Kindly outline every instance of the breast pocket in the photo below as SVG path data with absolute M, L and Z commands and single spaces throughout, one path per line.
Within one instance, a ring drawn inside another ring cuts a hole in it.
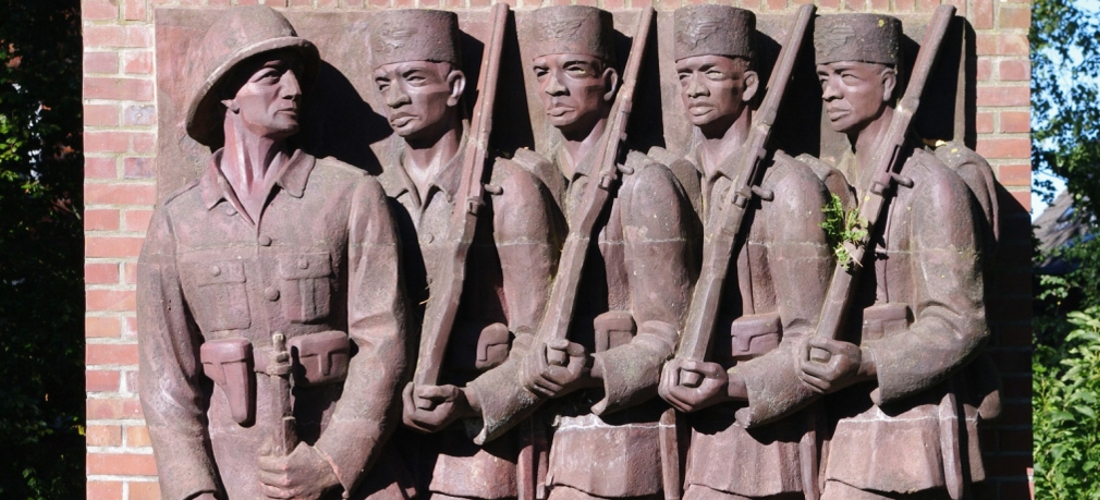
M 284 313 L 289 322 L 308 323 L 323 320 L 329 316 L 333 282 L 330 256 L 327 252 L 316 254 L 287 254 L 278 256 L 278 266 L 280 278 L 284 281 L 284 289 L 285 293 L 283 303 Z
M 195 281 L 200 297 L 196 304 L 192 301 L 191 308 L 196 320 L 204 332 L 248 329 L 251 323 L 246 286 L 246 277 L 243 263 L 236 261 L 216 261 L 211 263 L 191 264 L 186 267 L 188 273 Z

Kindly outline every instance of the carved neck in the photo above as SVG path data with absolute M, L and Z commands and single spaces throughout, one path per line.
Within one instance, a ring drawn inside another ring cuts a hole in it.
M 565 161 L 560 167 L 566 177 L 571 179 L 578 170 L 578 163 L 587 158 L 597 146 L 605 131 L 607 124 L 607 118 L 602 118 L 596 122 L 589 133 L 585 137 L 581 138 L 571 137 L 563 135 L 563 140 L 562 145 Z
M 719 170 L 726 161 L 734 155 L 739 153 L 748 137 L 751 125 L 751 110 L 746 108 L 737 119 L 720 133 L 712 134 L 703 131 L 703 141 L 700 146 L 700 159 L 704 173 L 709 180 L 717 175 Z M 737 174 L 736 172 L 725 172 L 726 175 L 733 176 Z
M 460 152 L 463 129 L 463 124 L 456 114 L 451 121 L 449 126 L 433 139 L 425 140 L 406 139 L 406 148 L 403 163 L 405 170 L 421 195 L 425 194 L 428 185 Z
M 861 130 L 848 134 L 849 140 L 856 158 L 857 178 L 861 181 L 856 187 L 857 191 L 864 189 L 869 175 L 874 175 L 871 171 L 874 167 L 872 163 L 875 152 L 880 142 L 887 131 L 892 120 L 894 108 L 887 106 L 878 118 L 873 121 Z
M 263 207 L 279 173 L 280 167 L 291 157 L 285 140 L 260 136 L 247 130 L 242 123 L 227 116 L 225 127 L 225 144 L 219 167 L 229 183 L 242 206 L 253 221 L 258 221 Z

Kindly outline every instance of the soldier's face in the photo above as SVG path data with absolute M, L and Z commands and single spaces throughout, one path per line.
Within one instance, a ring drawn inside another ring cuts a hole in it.
M 896 81 L 896 75 L 892 69 L 882 64 L 851 61 L 842 61 L 817 65 L 817 73 L 822 90 L 822 96 L 827 117 L 833 130 L 844 133 L 856 133 L 881 116 L 883 112 L 891 101 Z
M 277 140 L 284 139 L 298 132 L 300 107 L 302 92 L 298 77 L 302 72 L 302 66 L 298 57 L 291 52 L 284 51 L 262 56 L 253 60 L 242 70 L 247 77 L 233 98 L 222 101 L 229 111 L 238 114 L 246 129 L 259 136 Z
M 617 75 L 614 69 L 606 68 L 600 60 L 590 55 L 565 53 L 540 56 L 533 61 L 533 67 L 539 88 L 539 96 L 550 123 L 567 135 L 576 132 L 583 135 L 590 131 L 599 120 L 607 116 L 617 83 Z
M 701 55 L 684 58 L 676 62 L 676 68 L 681 87 L 681 95 L 690 121 L 704 132 L 724 133 L 742 113 L 757 90 L 757 73 L 747 70 L 747 61 L 718 55 Z
M 452 124 L 465 84 L 465 78 L 461 71 L 455 70 L 449 62 L 410 61 L 387 64 L 379 67 L 373 73 L 374 80 L 384 102 L 386 115 L 390 125 L 398 135 L 408 140 L 439 137 Z

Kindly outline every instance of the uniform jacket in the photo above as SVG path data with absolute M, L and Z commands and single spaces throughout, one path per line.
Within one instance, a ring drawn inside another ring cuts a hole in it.
M 315 158 L 298 150 L 283 167 L 273 193 L 255 225 L 246 218 L 219 167 L 220 150 L 200 179 L 165 199 L 155 210 L 138 266 L 139 385 L 142 404 L 154 447 L 163 495 L 168 500 L 182 500 L 204 491 L 219 491 L 230 500 L 261 498 L 257 476 L 258 454 L 277 420 L 271 379 L 265 374 L 255 374 L 255 421 L 238 424 L 230 415 L 225 391 L 205 377 L 198 354 L 203 343 L 226 339 L 247 339 L 254 351 L 249 371 L 262 371 L 271 352 L 273 332 L 282 332 L 289 340 L 324 331 L 346 332 L 352 343 L 345 381 L 293 390 L 299 439 L 315 446 L 333 468 L 344 490 L 352 490 L 371 468 L 395 422 L 395 398 L 407 366 L 405 301 L 401 286 L 398 239 L 379 184 L 360 170 L 335 160 Z M 352 498 L 364 498 L 377 484 L 370 480 Z
M 492 168 L 490 183 L 501 188 L 498 195 L 488 196 L 488 203 L 481 212 L 467 261 L 467 272 L 458 315 L 449 341 L 441 382 L 463 386 L 476 375 L 502 363 L 508 357 L 511 331 L 529 334 L 538 326 L 547 297 L 558 246 L 554 229 L 554 201 L 539 179 L 509 160 L 498 160 Z M 443 259 L 450 259 L 447 240 L 462 173 L 465 139 L 459 153 L 438 174 L 425 193 L 418 193 L 403 167 L 404 142 L 397 138 L 392 160 L 379 178 L 387 194 L 392 197 L 404 242 L 405 269 L 411 283 L 410 294 L 429 311 L 431 307 L 430 284 L 437 279 Z M 514 432 L 481 447 L 475 444 L 462 421 L 433 436 L 420 439 L 420 470 L 429 491 L 460 497 L 493 499 L 517 496 L 516 463 L 518 444 Z
M 689 221 L 690 203 L 671 170 L 635 152 L 628 163 L 635 171 L 625 176 L 616 196 L 604 213 L 597 245 L 589 250 L 569 340 L 583 344 L 603 370 L 603 390 L 581 391 L 548 405 L 546 414 L 554 427 L 547 483 L 563 485 L 603 497 L 641 496 L 661 492 L 661 473 L 658 420 L 666 406 L 655 397 L 661 364 L 671 356 L 696 274 Z M 469 384 L 482 402 L 484 425 L 479 439 L 490 439 L 531 413 L 539 400 L 516 383 L 519 358 L 515 357 Z M 578 173 L 566 179 L 554 165 L 542 176 L 557 196 L 566 218 L 588 183 L 595 158 L 587 158 L 578 163 Z M 517 338 L 517 344 L 523 351 L 531 340 Z
M 913 187 L 898 186 L 877 233 L 873 235 L 873 259 L 865 260 L 857 297 L 841 339 L 857 343 L 875 359 L 878 383 L 858 384 L 825 398 L 831 429 L 823 455 L 824 479 L 837 480 L 865 490 L 908 492 L 944 487 L 943 454 L 957 452 L 967 467 L 963 472 L 967 482 L 985 478 L 976 430 L 981 393 L 969 384 L 984 377 L 957 376 L 977 357 L 988 336 L 983 297 L 980 220 L 981 210 L 964 181 L 928 151 L 909 149 L 902 174 L 913 180 Z M 749 425 L 771 420 L 812 399 L 812 392 L 785 368 L 775 366 L 765 388 L 784 396 L 744 410 L 738 417 Z M 961 450 L 944 450 L 939 437 L 948 424 L 958 426 Z M 839 168 L 860 184 L 867 180 L 853 178 L 854 156 L 847 154 Z M 948 393 L 958 396 L 956 407 L 946 406 Z

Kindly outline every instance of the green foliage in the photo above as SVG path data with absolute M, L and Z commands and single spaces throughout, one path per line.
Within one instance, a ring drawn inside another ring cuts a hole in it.
M 1033 419 L 1036 498 L 1044 500 L 1079 499 L 1100 499 L 1100 482 L 1095 479 L 1100 473 L 1100 391 L 1100 308 L 1091 308 L 1083 312 L 1068 313 L 1068 324 L 1072 329 L 1060 346 L 1038 345 L 1033 358 Z
M 863 246 L 868 230 L 868 222 L 858 214 L 858 210 L 854 208 L 845 212 L 841 200 L 836 194 L 832 194 L 830 201 L 821 209 L 826 219 L 820 223 L 820 227 L 825 230 L 827 242 L 832 249 L 837 262 L 846 269 L 850 269 L 852 264 L 862 265 L 852 259 L 849 248 Z
M 0 462 L 0 498 L 22 500 L 83 498 L 84 492 L 83 288 L 82 284 L 83 242 L 79 210 L 82 205 L 81 33 L 78 0 L 0 0 L 0 105 L 0 357 L 0 444 L 4 457 Z

